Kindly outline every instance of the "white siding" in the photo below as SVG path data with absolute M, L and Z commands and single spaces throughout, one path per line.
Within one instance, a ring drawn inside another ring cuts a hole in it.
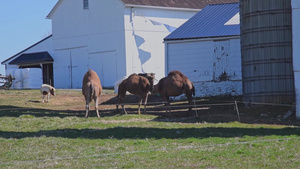
M 222 40 L 216 39 L 218 40 L 213 40 L 185 41 L 173 43 L 169 42 L 166 43 L 167 53 L 167 72 L 174 70 L 179 70 L 184 74 L 194 83 L 196 90 L 196 95 L 200 97 L 206 96 L 227 95 L 225 94 L 237 95 L 241 95 L 242 93 L 241 59 L 240 56 L 240 39 L 232 39 Z
M 148 72 L 152 72 L 156 74 L 156 79 L 159 79 L 165 76 L 165 49 L 163 39 L 171 32 L 162 24 L 166 24 L 177 28 L 197 12 L 177 11 L 156 9 L 138 8 L 126 8 L 124 17 L 125 23 L 126 49 L 126 66 L 127 76 L 133 73 Z M 150 21 L 155 21 L 159 23 L 157 26 Z

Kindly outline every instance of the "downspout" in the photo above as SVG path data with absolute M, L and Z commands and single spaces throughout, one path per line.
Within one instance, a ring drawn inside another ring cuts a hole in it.
M 300 63 L 300 48 L 299 50 L 300 42 L 300 34 L 298 26 L 300 22 L 298 18 L 299 18 L 300 14 L 300 1 L 298 0 L 293 0 L 291 1 L 292 13 L 292 42 L 293 50 L 292 48 L 293 54 L 293 64 L 294 76 L 295 90 L 296 110 L 296 117 L 299 121 L 300 119 Z

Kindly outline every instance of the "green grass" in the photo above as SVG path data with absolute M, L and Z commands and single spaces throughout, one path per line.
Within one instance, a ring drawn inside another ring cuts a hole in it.
M 236 122 L 224 123 L 202 123 L 200 119 L 193 122 L 182 120 L 171 122 L 166 118 L 152 115 L 119 115 L 105 116 L 99 119 L 94 116 L 88 119 L 84 119 L 84 101 L 80 92 L 75 90 L 59 90 L 57 98 L 51 98 L 50 103 L 46 104 L 40 103 L 41 97 L 38 90 L 24 90 L 18 91 L 11 90 L 7 91 L 0 91 L 0 168 L 300 168 L 300 128 L 295 126 L 260 124 L 248 124 Z M 73 101 L 65 100 L 61 102 L 60 96 L 74 97 Z M 73 106 L 82 107 L 82 110 L 72 110 Z

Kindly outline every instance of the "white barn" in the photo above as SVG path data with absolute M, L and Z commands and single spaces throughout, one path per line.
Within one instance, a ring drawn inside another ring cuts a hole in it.
M 82 78 L 87 69 L 90 68 L 97 72 L 101 80 L 103 86 L 108 87 L 113 86 L 116 81 L 133 73 L 146 72 L 155 72 L 158 78 L 164 76 L 164 48 L 162 40 L 170 32 L 164 24 L 173 27 L 177 27 L 196 13 L 200 9 L 182 8 L 161 4 L 161 6 L 152 6 L 153 1 L 149 1 L 149 4 L 138 4 L 134 1 L 124 0 L 59 0 L 47 17 L 52 20 L 54 52 L 55 57 L 54 62 L 54 68 L 55 86 L 58 88 L 81 88 Z
M 169 72 L 173 70 L 178 70 L 185 74 L 194 84 L 196 89 L 196 96 L 200 97 L 224 95 L 242 95 L 242 85 L 241 62 L 240 39 L 239 10 L 239 3 L 227 4 L 209 5 L 203 9 L 181 26 L 165 38 L 166 56 L 167 63 L 166 66 L 166 72 Z
M 215 3 L 231 2 L 236 0 L 188 0 L 184 1 L 178 0 L 145 0 L 141 1 L 133 0 L 59 0 L 47 17 L 52 20 L 52 46 L 47 51 L 53 59 L 53 85 L 57 88 L 81 88 L 82 78 L 88 68 L 94 69 L 98 74 L 104 87 L 114 86 L 114 83 L 120 79 L 133 73 L 146 72 L 155 72 L 157 80 L 165 75 L 165 51 L 163 40 L 168 34 L 183 23 L 208 4 Z M 19 56 L 14 56 L 3 62 L 8 70 L 12 67 L 11 62 Z M 23 54 L 29 52 L 23 50 Z

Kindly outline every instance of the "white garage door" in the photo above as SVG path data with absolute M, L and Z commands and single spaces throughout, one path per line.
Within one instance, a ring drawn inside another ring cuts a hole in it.
M 194 42 L 178 43 L 168 44 L 167 49 L 167 73 L 173 70 L 178 70 L 187 76 L 190 80 L 194 82 L 199 81 L 207 81 L 212 80 L 212 67 L 213 69 L 212 61 L 214 46 L 212 41 L 206 41 L 204 42 Z

